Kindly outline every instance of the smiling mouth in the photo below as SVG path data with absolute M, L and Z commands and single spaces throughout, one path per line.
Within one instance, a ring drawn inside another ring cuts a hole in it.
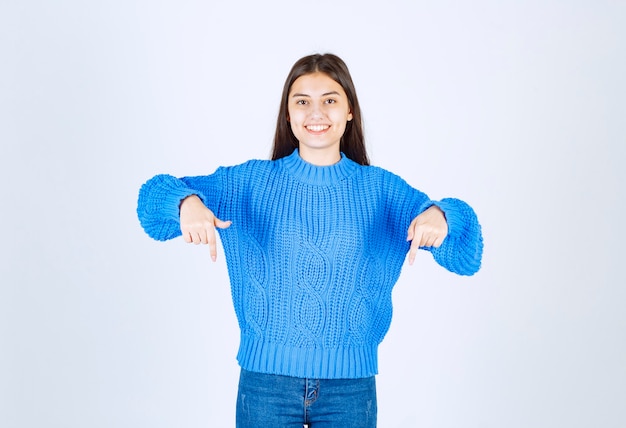
M 321 132 L 326 130 L 330 128 L 330 126 L 328 125 L 308 125 L 310 126 L 306 126 L 306 129 L 312 132 Z

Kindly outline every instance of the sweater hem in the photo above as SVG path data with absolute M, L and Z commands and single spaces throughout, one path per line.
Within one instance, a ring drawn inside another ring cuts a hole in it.
M 377 345 L 371 346 L 342 346 L 330 348 L 326 347 L 298 347 L 266 342 L 261 339 L 242 335 L 240 346 L 237 359 L 242 368 L 249 371 L 304 378 L 325 379 L 349 379 L 370 377 L 378 373 L 377 360 Z

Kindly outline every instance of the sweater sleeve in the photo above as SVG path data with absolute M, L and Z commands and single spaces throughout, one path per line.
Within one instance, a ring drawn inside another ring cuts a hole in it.
M 214 174 L 206 176 L 177 178 L 167 174 L 155 175 L 140 187 L 137 206 L 137 213 L 140 224 L 146 233 L 155 240 L 163 241 L 175 238 L 181 235 L 179 213 L 180 201 L 191 195 L 197 195 L 208 208 L 216 206 L 221 194 L 221 185 L 220 172 L 222 168 L 219 168 Z
M 483 241 L 481 228 L 474 210 L 466 203 L 458 199 L 446 198 L 439 201 L 430 201 L 421 208 L 420 213 L 431 205 L 436 205 L 444 212 L 448 225 L 448 235 L 440 247 L 422 247 L 431 252 L 436 262 L 451 272 L 461 275 L 473 275 L 480 269 L 483 249 Z
M 449 271 L 461 275 L 473 275 L 480 269 L 483 249 L 483 241 L 481 228 L 474 210 L 466 203 L 458 199 L 446 198 L 439 201 L 432 200 L 424 193 L 412 187 L 398 176 L 388 172 L 383 175 L 385 180 L 381 186 L 387 194 L 387 204 L 390 214 L 389 219 L 394 231 L 392 235 L 404 240 L 410 223 L 417 216 L 433 205 L 438 206 L 444 213 L 448 226 L 448 234 L 440 247 L 419 247 L 422 249 L 431 252 L 436 262 Z M 405 251 L 409 252 L 409 244 L 403 247 Z

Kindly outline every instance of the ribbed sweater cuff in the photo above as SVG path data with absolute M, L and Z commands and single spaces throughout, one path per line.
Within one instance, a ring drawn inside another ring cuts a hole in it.
M 421 207 L 420 212 L 422 212 L 429 207 L 434 205 L 440 208 L 444 213 L 448 227 L 448 233 L 452 236 L 457 236 L 463 229 L 464 224 L 462 216 L 455 201 L 451 199 L 444 199 L 440 201 L 429 201 Z
M 367 347 L 308 348 L 299 348 L 278 344 L 269 343 L 250 337 L 242 336 L 237 359 L 242 368 L 250 371 L 304 378 L 333 379 L 363 378 L 377 374 L 377 346 Z

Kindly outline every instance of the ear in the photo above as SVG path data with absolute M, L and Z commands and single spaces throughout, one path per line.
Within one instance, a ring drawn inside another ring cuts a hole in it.
M 351 110 L 350 110 L 347 117 L 347 121 L 351 121 L 353 119 L 353 115 Z

